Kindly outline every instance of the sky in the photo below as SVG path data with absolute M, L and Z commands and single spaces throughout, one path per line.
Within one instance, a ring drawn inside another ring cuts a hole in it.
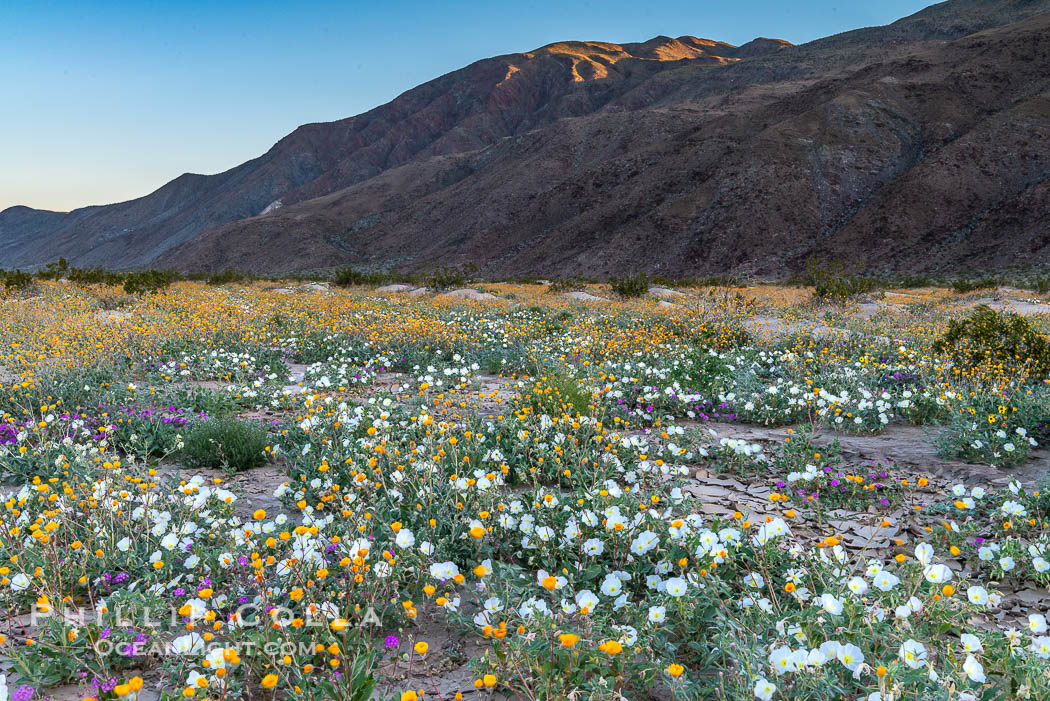
M 349 117 L 385 103 L 411 87 L 485 57 L 529 50 L 560 40 L 643 41 L 656 35 L 694 35 L 739 45 L 761 35 L 799 43 L 858 27 L 885 24 L 929 5 L 929 0 L 793 0 L 656 0 L 523 0 L 513 3 L 460 0 L 338 2 L 243 0 L 101 2 L 97 1 L 3 0 L 0 4 L 0 211 L 15 204 L 64 211 L 91 204 L 107 204 L 145 195 L 184 172 L 216 174 L 263 153 L 298 125 Z

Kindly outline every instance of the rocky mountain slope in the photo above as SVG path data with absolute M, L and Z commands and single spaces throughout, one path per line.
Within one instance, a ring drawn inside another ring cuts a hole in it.
M 485 60 L 417 87 L 384 106 L 348 120 L 300 127 L 263 156 L 217 176 L 185 175 L 140 200 L 60 214 L 15 207 L 0 213 L 0 266 L 40 264 L 64 255 L 77 265 L 160 266 L 192 270 L 242 269 L 277 272 L 347 266 L 411 269 L 473 261 L 490 275 L 649 272 L 685 277 L 739 270 L 773 277 L 801 267 L 810 256 L 844 260 L 870 272 L 952 270 L 1050 262 L 1050 0 L 951 0 L 884 27 L 863 29 L 795 47 L 765 38 L 737 47 L 691 37 L 658 37 L 642 44 L 568 42 Z

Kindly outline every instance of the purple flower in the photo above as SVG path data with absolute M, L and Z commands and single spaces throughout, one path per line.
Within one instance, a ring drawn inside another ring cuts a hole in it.
M 399 640 L 397 636 L 391 635 L 386 637 L 384 643 L 385 647 L 389 648 L 393 648 L 399 646 Z
M 13 701 L 28 701 L 34 697 L 34 688 L 27 684 L 19 687 L 12 696 Z

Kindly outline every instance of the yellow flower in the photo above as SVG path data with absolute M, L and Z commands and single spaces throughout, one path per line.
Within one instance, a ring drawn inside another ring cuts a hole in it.
M 425 656 L 428 652 L 429 646 L 425 641 L 420 641 L 415 644 L 414 649 L 417 654 L 421 656 Z
M 580 639 L 578 635 L 570 633 L 563 633 L 558 636 L 561 645 L 566 648 L 571 648 L 575 646 Z
M 667 673 L 671 676 L 676 678 L 681 676 L 684 671 L 684 667 L 679 664 L 671 663 L 667 668 Z
M 469 533 L 472 537 L 476 539 L 481 539 L 485 534 L 485 529 L 480 526 L 475 526 L 470 529 Z
M 253 514 L 254 520 L 261 520 L 265 519 L 267 514 L 265 510 L 261 509 L 257 509 Z
M 263 688 L 268 689 L 272 689 L 278 684 L 279 678 L 277 674 L 271 673 L 263 677 L 261 684 Z

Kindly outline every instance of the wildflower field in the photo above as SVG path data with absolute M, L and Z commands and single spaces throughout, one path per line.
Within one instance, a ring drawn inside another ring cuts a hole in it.
M 491 284 L 465 295 L 255 282 L 215 286 L 182 281 L 156 294 L 130 295 L 115 287 L 43 281 L 0 297 L 0 655 L 0 699 L 200 699 L 945 699 L 1050 698 L 1050 494 L 1046 488 L 1050 401 L 1049 305 L 1040 300 L 930 290 L 888 292 L 845 304 L 820 304 L 803 288 L 661 290 L 637 300 L 618 300 L 600 285 L 567 296 L 538 285 Z

